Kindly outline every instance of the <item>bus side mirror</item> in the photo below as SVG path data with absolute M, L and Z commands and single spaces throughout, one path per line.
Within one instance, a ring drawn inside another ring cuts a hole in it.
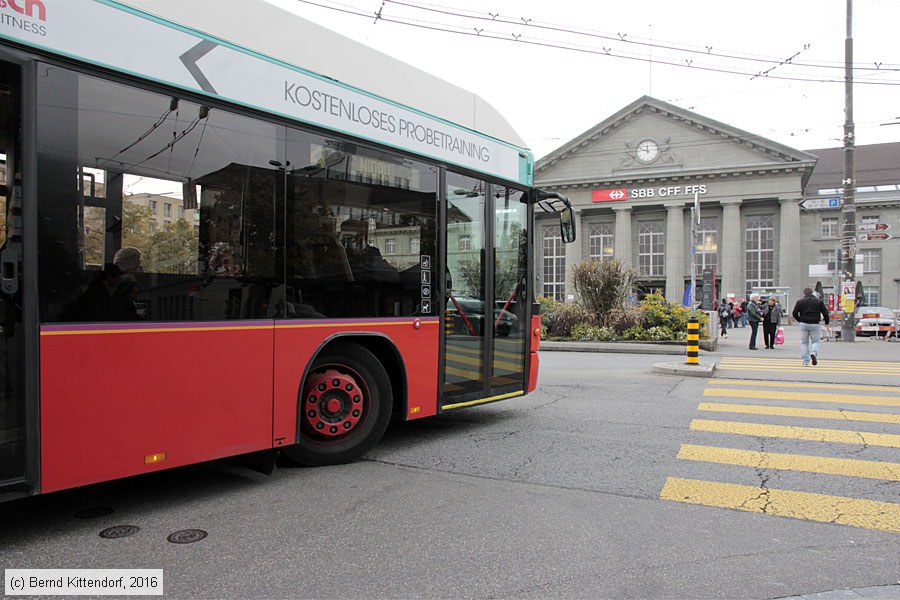
M 576 238 L 576 234 L 574 218 L 574 212 L 572 206 L 567 206 L 564 210 L 559 213 L 560 219 L 561 236 L 564 243 L 569 243 L 574 242 Z

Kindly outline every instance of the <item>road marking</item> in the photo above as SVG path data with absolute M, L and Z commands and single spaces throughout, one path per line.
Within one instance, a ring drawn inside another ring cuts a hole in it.
M 896 397 L 844 394 L 835 394 L 800 392 L 789 392 L 765 390 L 751 390 L 716 388 L 705 388 L 703 396 L 760 399 L 791 400 L 831 403 L 843 403 L 880 406 L 900 406 L 900 398 Z
M 818 366 L 808 367 L 802 367 L 800 358 L 781 359 L 725 357 L 717 364 L 717 370 L 728 371 L 767 371 L 789 373 L 806 373 L 811 372 L 853 374 L 876 374 L 894 376 L 900 376 L 900 364 L 894 362 L 866 361 L 825 360 L 820 362 Z
M 772 425 L 762 425 L 751 423 L 699 419 L 691 422 L 690 430 L 754 436 L 803 440 L 900 448 L 900 435 L 846 430 L 841 430 Z
M 772 469 L 848 476 L 895 481 L 900 481 L 900 464 L 884 462 L 778 453 L 771 453 L 695 445 L 682 445 L 677 458 L 687 460 L 728 464 L 765 469 Z
M 801 360 L 800 356 L 787 358 L 788 357 L 775 357 L 771 358 L 757 357 L 739 357 L 731 356 L 722 358 L 723 362 L 762 364 L 768 365 L 791 364 L 798 360 Z M 822 363 L 837 366 L 850 366 L 854 367 L 883 366 L 893 368 L 898 367 L 897 363 L 890 361 L 852 360 L 847 360 L 829 359 L 825 357 Z
M 835 389 L 865 391 L 876 391 L 900 394 L 900 387 L 894 386 L 880 386 L 874 385 L 852 384 L 814 383 L 812 382 L 787 382 L 762 381 L 731 379 L 715 379 L 715 385 L 744 385 L 758 387 L 810 388 Z
M 733 509 L 820 522 L 837 524 L 882 531 L 900 533 L 900 504 L 859 499 L 837 496 L 686 479 L 669 477 L 660 495 L 660 499 L 700 505 Z
M 697 409 L 701 411 L 748 414 L 756 414 L 837 420 L 889 423 L 900 424 L 900 414 L 877 413 L 856 411 L 813 409 L 768 406 L 722 403 L 700 403 Z

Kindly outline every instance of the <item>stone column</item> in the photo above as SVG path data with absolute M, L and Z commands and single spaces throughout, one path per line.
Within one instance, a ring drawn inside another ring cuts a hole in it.
M 723 208 L 722 229 L 719 243 L 722 249 L 721 256 L 721 265 L 718 270 L 721 275 L 721 288 L 718 292 L 719 299 L 723 298 L 728 293 L 734 293 L 737 298 L 745 296 L 746 288 L 746 281 L 743 270 L 745 255 L 745 233 L 741 225 L 740 211 L 741 199 L 729 199 L 720 201 Z
M 775 281 L 777 286 L 791 287 L 791 303 L 802 296 L 802 289 L 807 286 L 803 284 L 808 279 L 802 271 L 801 252 L 800 219 L 800 203 L 803 198 L 780 199 L 780 218 L 778 256 L 778 276 Z
M 627 266 L 635 267 L 632 258 L 632 207 L 627 205 L 617 205 L 613 207 L 616 216 L 615 227 L 614 252 L 614 258 L 620 260 Z
M 666 275 L 666 300 L 681 305 L 685 290 L 684 280 L 685 270 L 684 223 L 683 213 L 684 209 L 684 202 L 670 203 L 664 204 L 667 210 L 666 245 L 665 271 Z

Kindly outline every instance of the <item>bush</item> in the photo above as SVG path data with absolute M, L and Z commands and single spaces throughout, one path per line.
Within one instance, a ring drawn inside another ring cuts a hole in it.
M 617 334 L 613 329 L 606 327 L 601 326 L 597 327 L 596 336 L 596 341 L 612 341 L 617 340 L 619 336 Z
M 594 319 L 580 305 L 563 303 L 556 301 L 550 297 L 540 296 L 538 300 L 541 306 L 542 339 L 562 337 L 567 338 L 572 335 L 572 328 L 578 324 L 593 325 Z M 546 327 L 546 336 L 542 333 Z
M 622 335 L 622 339 L 629 341 L 643 341 L 646 339 L 647 331 L 642 327 L 636 325 L 624 331 Z
M 557 337 L 570 337 L 572 333 L 572 328 L 581 323 L 590 325 L 591 321 L 590 317 L 582 307 L 576 304 L 565 304 L 559 303 L 556 308 L 548 325 L 548 332 L 550 336 Z
M 670 333 L 669 339 L 682 339 L 686 337 L 688 321 L 691 315 L 691 309 L 675 303 L 668 302 L 662 295 L 661 291 L 657 290 L 645 296 L 640 305 L 644 320 L 643 324 L 648 329 L 659 327 L 667 329 Z M 708 322 L 708 316 L 701 311 L 696 314 L 700 325 L 700 331 L 701 337 L 705 336 L 706 327 Z
M 589 325 L 584 323 L 579 323 L 572 328 L 571 335 L 572 339 L 579 341 L 613 341 L 619 338 L 613 329 L 606 327 Z
M 635 292 L 638 275 L 637 271 L 618 260 L 599 261 L 594 259 L 575 265 L 572 269 L 572 278 L 575 289 L 578 294 L 578 302 L 593 319 L 602 326 L 615 327 L 621 320 L 621 313 L 631 307 L 631 299 Z
M 599 327 L 589 325 L 585 323 L 579 323 L 572 327 L 571 334 L 572 339 L 579 341 L 591 341 L 597 339 Z

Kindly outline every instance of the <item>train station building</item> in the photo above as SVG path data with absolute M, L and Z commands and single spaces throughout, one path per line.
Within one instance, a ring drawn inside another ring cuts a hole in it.
M 746 297 L 752 292 L 779 297 L 783 305 L 790 308 L 805 288 L 821 283 L 826 294 L 834 289 L 836 279 L 833 268 L 840 238 L 843 168 L 843 148 L 801 151 L 645 95 L 536 162 L 535 185 L 567 195 L 575 208 L 578 237 L 574 244 L 562 244 L 557 219 L 539 216 L 536 225 L 536 291 L 561 301 L 573 301 L 576 293 L 569 275 L 572 266 L 589 259 L 619 259 L 638 270 L 642 291 L 661 289 L 669 301 L 682 303 L 691 282 L 691 209 L 697 200 L 701 212 L 693 252 L 697 299 L 712 298 L 712 284 L 717 297 Z M 900 227 L 900 147 L 900 143 L 856 147 L 858 234 L 855 243 L 857 279 L 863 282 L 866 304 L 900 308 L 900 242 L 891 235 Z

